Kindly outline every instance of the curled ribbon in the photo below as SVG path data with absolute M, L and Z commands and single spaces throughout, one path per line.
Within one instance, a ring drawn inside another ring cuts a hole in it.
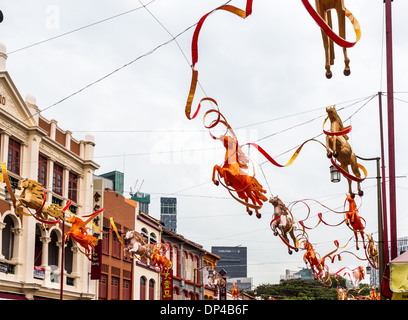
M 195 93 L 198 80 L 198 71 L 194 68 L 198 60 L 198 38 L 202 27 L 204 22 L 210 14 L 216 11 L 220 10 L 224 10 L 234 14 L 244 19 L 249 16 L 252 12 L 252 0 L 247 0 L 246 7 L 245 11 L 236 7 L 229 5 L 223 5 L 209 12 L 202 17 L 199 21 L 196 27 L 193 35 L 192 44 L 192 78 L 190 88 L 186 105 L 185 110 L 186 117 L 190 120 L 195 118 L 199 111 L 199 106 L 191 117 L 191 108 Z
M 360 40 L 361 36 L 361 29 L 359 24 L 357 20 L 352 13 L 345 8 L 345 13 L 346 17 L 350 20 L 353 26 L 356 36 L 356 42 L 351 42 L 347 41 L 335 33 L 332 29 L 322 18 L 310 4 L 308 0 L 301 0 L 306 9 L 315 21 L 324 32 L 337 44 L 342 47 L 347 48 L 351 48 Z

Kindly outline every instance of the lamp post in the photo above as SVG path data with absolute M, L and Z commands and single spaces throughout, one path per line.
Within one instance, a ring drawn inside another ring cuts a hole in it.
M 383 220 L 382 213 L 381 178 L 380 163 L 381 157 L 371 158 L 365 158 L 357 156 L 357 158 L 366 161 L 370 161 L 375 160 L 377 165 L 377 209 L 378 225 L 379 259 L 379 264 L 378 268 L 379 272 L 379 279 L 380 287 L 382 283 L 383 273 L 385 269 L 384 257 L 384 253 Z M 340 177 L 337 176 L 341 173 L 331 166 L 330 169 L 331 177 L 331 181 L 336 183 L 340 181 Z

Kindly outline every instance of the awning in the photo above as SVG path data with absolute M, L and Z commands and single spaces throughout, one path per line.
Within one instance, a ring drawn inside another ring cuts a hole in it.
M 406 252 L 397 257 L 390 262 L 390 288 L 393 293 L 392 300 L 408 300 L 408 250 Z

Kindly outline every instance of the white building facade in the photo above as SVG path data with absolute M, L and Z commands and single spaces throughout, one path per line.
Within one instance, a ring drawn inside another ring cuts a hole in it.
M 70 131 L 59 128 L 56 120 L 47 120 L 41 115 L 34 96 L 29 94 L 23 100 L 6 69 L 6 52 L 4 44 L 0 44 L 0 160 L 7 165 L 7 173 L 14 188 L 18 181 L 26 178 L 40 182 L 45 189 L 47 202 L 52 202 L 64 206 L 70 199 L 72 202 L 71 211 L 79 215 L 92 213 L 93 203 L 92 178 L 94 171 L 100 167 L 93 160 L 94 143 L 92 136 L 87 136 L 85 140 L 74 140 Z M 63 233 L 61 224 L 49 225 L 45 228 L 32 216 L 18 215 L 7 198 L 7 191 L 4 182 L 0 187 L 0 299 L 59 299 L 61 286 L 62 239 Z M 76 243 L 71 241 L 65 244 L 63 290 L 63 299 L 94 299 L 97 282 L 89 279 L 90 260 L 78 250 Z M 17 197 L 21 191 L 14 189 Z

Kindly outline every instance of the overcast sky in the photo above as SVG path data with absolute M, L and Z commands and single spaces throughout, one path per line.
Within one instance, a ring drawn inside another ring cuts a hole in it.
M 212 166 L 222 164 L 225 151 L 220 141 L 213 140 L 203 125 L 202 116 L 211 105 L 206 104 L 195 120 L 187 120 L 184 111 L 191 79 L 191 45 L 194 26 L 203 15 L 225 2 L 217 0 L 144 0 L 145 8 L 137 1 L 36 1 L 2 1 L 4 20 L 0 25 L 0 40 L 8 49 L 7 68 L 21 95 L 34 94 L 45 119 L 56 119 L 62 129 L 72 131 L 75 138 L 81 140 L 89 133 L 95 137 L 95 161 L 101 166 L 97 174 L 118 170 L 125 173 L 125 197 L 131 188 L 151 194 L 150 215 L 160 217 L 160 196 L 177 196 L 178 214 L 177 232 L 211 250 L 211 246 L 230 245 L 248 247 L 248 276 L 253 277 L 254 285 L 277 282 L 286 269 L 296 271 L 305 266 L 302 251 L 288 255 L 286 246 L 272 232 L 269 226 L 273 210 L 272 204 L 264 203 L 261 220 L 246 213 L 245 207 L 233 200 L 224 188 L 211 183 Z M 332 80 L 325 77 L 323 44 L 320 30 L 300 1 L 254 0 L 252 15 L 245 20 L 225 11 L 217 11 L 207 19 L 200 33 L 197 69 L 200 83 L 193 105 L 193 110 L 201 98 L 208 96 L 217 101 L 221 111 L 237 134 L 240 143 L 257 142 L 283 165 L 289 160 L 296 146 L 313 137 L 324 143 L 322 128 L 327 106 L 335 104 L 345 125 L 352 125 L 349 142 L 357 155 L 368 158 L 381 156 L 377 92 L 386 90 L 384 15 L 383 0 L 345 0 L 345 5 L 361 24 L 362 38 L 349 52 L 351 76 L 344 76 L 343 50 L 336 45 Z M 323 148 L 313 141 L 305 146 L 292 166 L 280 168 L 266 162 L 263 157 L 252 150 L 257 178 L 270 195 L 278 195 L 286 204 L 303 199 L 317 200 L 331 208 L 342 211 L 348 187 L 345 179 L 336 184 L 330 182 L 329 162 Z M 397 209 L 398 236 L 408 236 L 408 214 L 404 200 L 408 193 L 408 164 L 405 126 L 408 100 L 407 23 L 408 1 L 396 0 L 393 5 L 394 74 L 397 176 Z M 361 184 L 365 194 L 358 202 L 361 214 L 367 221 L 366 232 L 377 238 L 376 161 L 362 162 L 368 171 L 368 178 Z M 354 235 L 345 225 L 330 227 L 321 224 L 308 235 L 321 257 L 334 249 L 334 240 L 344 244 Z M 317 213 L 322 212 L 326 221 L 333 223 L 341 221 L 342 217 L 326 210 L 315 202 L 309 201 L 313 212 L 306 224 L 312 226 L 317 223 Z M 342 262 L 327 263 L 332 274 L 344 266 L 368 265 L 345 253 Z M 305 206 L 299 205 L 292 210 L 296 220 L 305 219 Z M 348 20 L 346 40 L 354 41 L 356 36 Z M 352 240 L 347 249 L 363 258 L 363 250 L 356 251 Z M 245 0 L 233 0 L 229 4 L 245 9 Z M 383 108 L 387 107 L 384 97 Z

